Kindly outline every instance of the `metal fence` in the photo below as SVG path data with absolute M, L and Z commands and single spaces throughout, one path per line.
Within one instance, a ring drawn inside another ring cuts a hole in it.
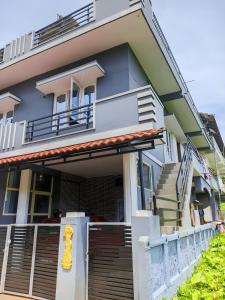
M 48 225 L 9 225 L 0 227 L 0 250 L 1 284 L 1 292 L 10 294 L 27 296 L 38 299 L 42 299 L 55 300 L 58 263 L 59 237 L 60 237 L 60 225 Z
M 87 300 L 97 300 L 106 299 L 110 300 L 117 299 L 134 299 L 133 284 L 133 274 L 132 251 L 132 235 L 131 226 L 127 224 L 117 223 L 89 223 L 88 228 L 88 244 L 87 285 Z
M 90 129 L 93 125 L 93 104 L 90 104 L 79 107 L 53 114 L 40 118 L 33 120 L 27 122 L 25 141 L 30 142 L 36 140 L 38 140 L 49 137 L 58 136 L 64 133 L 69 132 L 85 129 Z
M 64 17 L 59 16 L 59 20 L 35 32 L 34 37 L 33 46 L 36 47 L 50 41 L 51 40 L 67 33 L 71 31 L 87 24 L 93 20 L 94 20 L 94 7 L 93 3 L 91 3 L 87 5 Z

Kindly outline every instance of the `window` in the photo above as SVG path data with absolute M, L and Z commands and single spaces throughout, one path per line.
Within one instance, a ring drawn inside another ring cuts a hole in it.
M 152 190 L 153 188 L 153 183 L 152 168 L 148 165 L 145 163 L 143 163 L 143 182 L 144 188 L 148 190 Z M 140 172 L 139 167 L 138 165 L 137 174 L 138 178 L 137 179 L 139 188 L 140 186 Z
M 89 86 L 84 89 L 84 105 L 88 105 L 93 104 L 95 97 L 95 86 L 91 85 L 93 86 Z
M 5 125 L 13 122 L 13 117 L 14 113 L 13 111 L 9 111 L 5 113 L 0 113 L 0 125 Z
M 153 179 L 153 167 L 143 162 L 143 181 L 144 193 L 146 209 L 152 209 L 152 204 L 154 188 Z M 139 205 L 140 209 L 142 207 L 141 200 L 140 177 L 140 173 L 139 166 L 138 164 L 137 171 L 137 175 L 138 193 Z
M 3 214 L 8 215 L 14 215 L 17 213 L 18 197 L 19 193 L 20 177 L 20 171 L 10 171 L 9 173 L 8 171 L 7 180 L 6 189 L 4 206 L 4 210 Z
M 36 217 L 44 217 L 46 218 L 50 216 L 51 212 L 52 197 L 53 183 L 53 177 L 47 174 L 37 173 L 33 173 L 31 187 L 30 199 L 29 206 L 29 210 L 28 214 L 30 217 L 30 222 L 32 223 Z
M 91 114 L 88 107 L 80 108 L 81 107 L 90 105 L 94 103 L 96 94 L 95 92 L 96 88 L 95 85 L 89 85 L 81 87 L 71 78 L 71 87 L 70 91 L 62 91 L 62 95 L 55 95 L 54 113 L 62 113 L 60 116 L 55 116 L 54 119 L 59 119 L 59 124 L 61 129 L 62 128 L 80 123 L 85 123 L 87 120 L 90 121 L 90 116 Z M 55 120 L 54 125 L 54 130 L 58 129 L 57 128 L 57 123 Z
M 72 82 L 71 95 L 70 106 L 71 112 L 71 116 L 70 116 L 72 120 L 76 120 L 79 119 L 79 113 L 78 109 L 81 105 L 80 104 L 80 89 L 77 84 L 73 81 Z

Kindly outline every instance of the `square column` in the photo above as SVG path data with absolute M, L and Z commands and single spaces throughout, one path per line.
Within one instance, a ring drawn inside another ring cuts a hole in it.
M 27 224 L 28 211 L 29 207 L 30 191 L 31 184 L 32 172 L 32 171 L 28 169 L 26 170 L 22 170 L 21 173 L 19 191 L 18 202 L 16 220 L 16 224 Z
M 87 243 L 87 224 L 89 221 L 89 219 L 85 217 L 85 213 L 67 213 L 67 218 L 62 218 L 61 222 L 60 239 L 59 245 L 58 264 L 57 282 L 56 291 L 56 300 L 86 300 L 86 290 L 87 286 L 86 279 L 86 265 Z
M 138 210 L 138 206 L 137 185 L 137 158 L 135 153 L 131 153 L 127 154 L 123 154 L 123 168 L 124 190 L 124 204 L 125 222 L 126 222 L 130 223 L 131 221 L 132 216 L 135 216 L 136 212 Z

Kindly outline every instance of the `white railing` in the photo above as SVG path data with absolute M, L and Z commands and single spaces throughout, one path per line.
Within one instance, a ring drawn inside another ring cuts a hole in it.
M 14 150 L 15 148 L 19 148 L 23 143 L 24 138 L 23 135 L 24 128 L 25 124 L 24 122 L 17 122 L 15 123 L 11 123 L 4 125 L 0 125 L 0 152 L 4 152 Z
M 6 125 L 1 125 L 0 128 L 0 150 L 3 151 L 7 151 L 13 149 L 15 145 L 16 130 L 17 130 L 18 123 L 10 123 Z
M 211 225 L 207 224 L 191 230 L 187 232 L 179 232 L 169 235 L 162 235 L 161 238 L 154 240 L 150 240 L 147 247 L 145 245 L 147 253 L 146 257 L 149 261 L 145 263 L 150 265 L 151 272 L 148 274 L 148 286 L 150 295 L 149 299 L 160 299 L 165 296 L 168 300 L 175 294 L 178 287 L 191 275 L 194 266 L 198 261 L 201 256 L 201 253 L 207 249 L 210 240 L 214 235 L 215 231 Z

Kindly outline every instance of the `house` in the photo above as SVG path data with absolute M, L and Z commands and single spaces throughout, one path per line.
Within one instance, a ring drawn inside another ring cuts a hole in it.
M 222 181 L 224 170 L 224 159 L 216 140 L 210 135 L 199 114 L 163 33 L 152 9 L 151 0 L 94 0 L 93 2 L 41 29 L 24 35 L 7 44 L 0 52 L 0 221 L 1 249 L 0 254 L 1 292 L 29 296 L 36 299 L 90 299 L 147 299 L 142 293 L 150 292 L 144 285 L 137 264 L 147 268 L 148 257 L 144 254 L 140 257 L 144 248 L 138 244 L 139 237 L 149 235 L 155 239 L 162 238 L 161 233 L 169 234 L 168 253 L 175 263 L 180 252 L 173 247 L 178 240 L 177 231 L 190 232 L 190 236 L 183 237 L 182 248 L 192 246 L 191 261 L 196 261 L 213 233 L 212 228 L 204 223 L 218 219 L 220 199 L 225 190 Z M 151 276 L 151 295 L 157 292 L 161 298 L 170 279 L 177 276 L 178 269 L 170 264 L 171 272 L 164 278 L 162 265 L 156 263 L 146 275 Z M 52 217 L 56 210 L 62 211 L 62 223 L 57 225 Z M 160 254 L 164 257 L 161 247 L 153 258 Z M 187 269 L 189 256 L 182 266 Z M 186 238 L 191 241 L 185 247 Z M 203 246 L 196 247 L 198 241 Z

